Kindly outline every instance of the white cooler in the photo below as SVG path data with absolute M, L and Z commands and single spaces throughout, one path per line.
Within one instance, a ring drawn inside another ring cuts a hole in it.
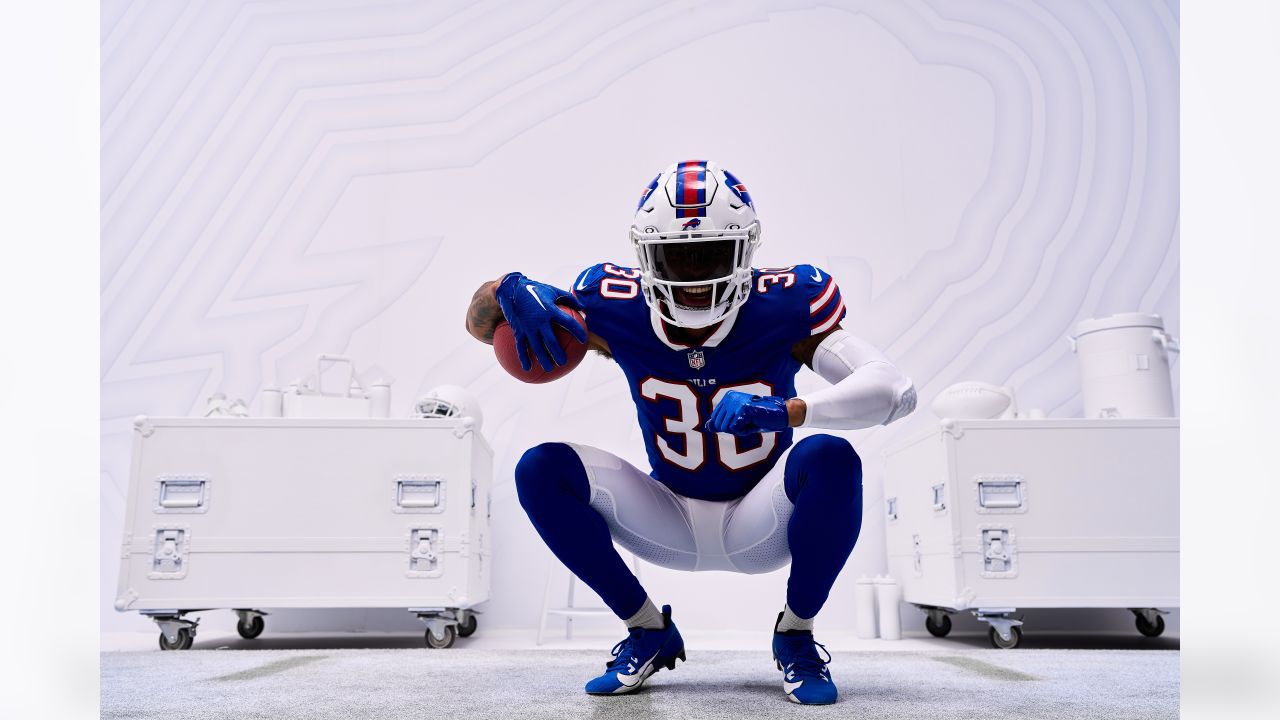
M 476 629 L 472 607 L 488 599 L 490 584 L 489 506 L 492 452 L 483 437 L 471 430 L 470 418 L 350 419 L 284 418 L 141 418 L 137 418 L 116 609 L 149 615 L 160 624 L 162 649 L 189 648 L 197 627 L 183 615 L 197 609 L 230 608 L 240 614 L 239 633 L 249 639 L 263 632 L 263 608 L 406 608 L 427 621 L 426 644 L 444 648 Z
M 904 600 L 927 612 L 926 628 L 937 637 L 946 635 L 951 625 L 949 614 L 966 609 L 991 625 L 990 636 L 996 647 L 1015 647 L 1021 636 L 1021 622 L 1012 617 L 1017 608 L 1126 608 L 1134 612 L 1139 631 L 1151 637 L 1163 632 L 1165 608 L 1179 606 L 1179 421 L 1175 418 L 1077 419 L 944 420 L 937 430 L 885 452 L 885 511 L 889 572 L 902 583 Z

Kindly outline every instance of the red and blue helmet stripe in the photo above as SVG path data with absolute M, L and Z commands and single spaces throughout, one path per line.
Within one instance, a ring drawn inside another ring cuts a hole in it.
M 688 207 L 677 207 L 677 218 L 705 217 L 708 203 L 706 190 L 707 180 L 706 176 L 707 170 L 706 161 L 695 161 L 678 162 L 676 173 L 676 182 L 674 202 L 677 206 L 690 206 Z

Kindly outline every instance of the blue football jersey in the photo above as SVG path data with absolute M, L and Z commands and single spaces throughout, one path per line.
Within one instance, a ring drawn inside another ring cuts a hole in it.
M 632 394 L 654 477 L 680 495 L 707 500 L 726 500 L 744 496 L 773 466 L 792 441 L 792 429 L 741 437 L 703 430 L 714 406 L 731 390 L 758 395 L 795 396 L 794 378 L 801 365 L 791 354 L 798 341 L 836 327 L 846 312 L 837 285 L 826 272 L 809 264 L 777 269 L 754 269 L 750 298 L 699 346 L 685 346 L 670 339 L 661 320 L 644 302 L 637 269 L 604 263 L 590 267 L 578 276 L 572 290 L 584 308 L 588 329 L 608 343 L 611 354 L 623 371 Z

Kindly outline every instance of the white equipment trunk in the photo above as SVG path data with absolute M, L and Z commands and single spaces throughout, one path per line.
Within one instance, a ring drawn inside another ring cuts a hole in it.
M 469 423 L 449 418 L 378 419 L 304 418 L 137 418 L 116 609 L 175 619 L 191 609 L 233 608 L 420 608 L 425 619 L 442 615 L 449 624 L 468 619 L 465 610 L 489 598 L 491 564 L 489 518 L 492 450 Z
M 930 613 L 932 633 L 943 636 L 951 625 L 942 614 L 968 609 L 1001 631 L 1002 648 L 1017 644 L 1008 619 L 1015 608 L 1129 608 L 1153 631 L 1158 608 L 1179 605 L 1179 474 L 1178 419 L 1134 419 L 952 420 L 926 435 L 885 452 L 885 508 L 889 573 L 902 583 L 904 600 Z

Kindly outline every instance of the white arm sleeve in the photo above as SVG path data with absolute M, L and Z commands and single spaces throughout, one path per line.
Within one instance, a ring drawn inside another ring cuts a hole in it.
M 916 393 L 911 380 L 904 375 L 875 347 L 841 329 L 827 336 L 815 351 L 811 365 L 832 386 L 798 397 L 807 405 L 803 427 L 815 427 L 831 429 L 857 429 L 889 424 L 913 411 L 916 403 Z

